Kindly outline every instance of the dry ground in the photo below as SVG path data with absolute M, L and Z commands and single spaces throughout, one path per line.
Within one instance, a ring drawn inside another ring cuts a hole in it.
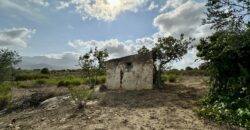
M 184 130 L 214 130 L 237 129 L 243 129 L 241 128 L 219 124 L 212 121 L 199 118 L 192 110 L 198 107 L 197 100 L 206 93 L 207 89 L 203 82 L 204 81 L 202 77 L 185 77 L 180 83 L 174 84 L 167 84 L 164 90 L 124 91 L 119 90 L 115 91 L 110 90 L 99 94 L 100 99 L 97 101 L 93 101 L 89 102 L 85 110 L 76 110 L 75 106 L 72 103 L 71 98 L 66 95 L 60 96 L 60 100 L 57 104 L 41 106 L 37 108 L 29 108 L 21 111 L 17 111 L 7 114 L 0 115 L 0 129 L 8 129 L 6 125 L 12 126 L 17 129 L 28 130 L 90 130 L 94 129 L 99 130 L 161 130 L 169 129 Z M 22 92 L 28 96 L 29 92 Z

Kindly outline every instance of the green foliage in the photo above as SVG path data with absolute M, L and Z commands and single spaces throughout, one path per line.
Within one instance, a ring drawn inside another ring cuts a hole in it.
M 9 103 L 11 99 L 11 93 L 10 95 L 11 88 L 9 83 L 0 83 L 0 110 L 1 110 L 6 107 Z
M 169 74 L 168 77 L 167 77 L 169 82 L 173 83 L 177 81 L 177 76 L 172 74 Z
M 212 28 L 219 30 L 224 29 L 228 29 L 239 30 L 249 21 L 250 11 L 250 4 L 249 0 L 208 0 L 207 4 L 206 5 L 207 9 L 206 13 L 207 15 L 207 19 L 204 19 L 203 23 L 210 24 L 212 24 Z
M 41 74 L 49 74 L 50 73 L 48 68 L 44 68 L 41 70 Z
M 15 65 L 21 61 L 21 58 L 16 51 L 12 51 L 7 49 L 0 49 L 0 73 L 1 71 L 0 76 L 0 82 L 2 82 L 8 80 L 12 80 L 12 78 L 14 74 L 14 65 Z
M 249 30 L 239 33 L 228 31 L 223 31 L 217 32 L 211 36 L 206 39 L 202 39 L 200 44 L 196 47 L 199 51 L 198 56 L 202 58 L 203 60 L 208 61 L 207 63 L 209 74 L 211 78 L 210 80 L 212 87 L 210 94 L 211 98 L 216 99 L 222 97 L 227 97 L 233 100 L 239 98 L 237 97 L 243 98 L 249 95 L 250 91 L 249 89 L 250 83 L 250 78 L 249 74 L 250 68 L 249 63 L 250 65 L 250 57 L 249 59 L 250 51 L 250 30 Z
M 175 83 L 177 80 L 177 75 L 173 74 L 165 74 L 161 76 L 161 78 L 162 82 L 166 82 L 167 81 L 171 83 Z
M 88 85 L 93 86 L 95 85 L 99 82 L 97 78 L 97 76 L 101 74 L 104 69 L 104 62 L 107 57 L 108 57 L 108 53 L 106 49 L 103 51 L 99 50 L 96 48 L 95 47 L 95 51 L 90 50 L 89 53 L 84 54 L 84 55 L 79 57 L 79 64 L 82 69 L 82 72 L 84 72 L 85 78 L 87 79 L 86 81 L 90 84 Z
M 36 80 L 36 84 L 37 84 L 41 85 L 46 84 L 46 80 L 40 79 L 38 80 Z
M 195 111 L 199 114 L 199 115 L 211 118 L 212 119 L 219 121 L 226 121 L 232 124 L 237 124 L 241 126 L 245 127 L 249 129 L 250 127 L 250 114 L 249 107 L 235 107 L 236 103 L 235 105 L 234 102 L 223 102 L 215 101 L 213 102 L 209 101 L 209 97 L 208 97 L 201 99 L 201 103 L 203 104 L 202 108 L 201 108 Z
M 97 49 L 97 47 L 96 47 L 93 55 L 97 61 L 98 63 L 98 67 L 99 69 L 104 68 L 104 63 L 105 59 L 109 56 L 107 49 L 106 49 L 102 51 Z
M 188 66 L 184 69 L 187 70 L 193 70 L 193 68 L 189 66 Z
M 70 93 L 71 91 L 71 95 L 73 99 L 73 100 L 78 101 L 89 100 L 93 97 L 92 96 L 93 91 L 91 90 L 86 89 L 79 87 L 69 87 Z
M 18 73 L 17 75 L 16 73 L 15 80 L 16 81 L 22 81 L 29 80 L 44 79 L 49 79 L 49 76 L 47 75 L 36 73 Z
M 74 86 L 78 86 L 86 82 L 84 81 L 86 80 L 83 80 L 75 78 L 76 79 L 68 79 L 59 81 L 57 85 L 59 87 L 63 87 Z
M 137 51 L 139 55 L 140 54 L 145 54 L 150 52 L 150 50 L 148 49 L 144 46 Z
M 207 4 L 208 12 L 208 23 L 212 23 L 214 28 L 218 30 L 213 35 L 205 39 L 201 39 L 200 43 L 197 47 L 198 52 L 197 56 L 205 61 L 205 70 L 207 70 L 210 77 L 210 87 L 209 94 L 203 102 L 202 108 L 198 111 L 201 115 L 210 117 L 217 120 L 227 121 L 233 123 L 246 127 L 250 129 L 250 82 L 250 57 L 250 24 L 246 24 L 250 19 L 243 19 L 249 16 L 249 9 L 250 3 L 246 0 L 237 0 L 235 1 L 231 0 L 227 1 L 223 0 L 209 0 Z
M 166 64 L 171 62 L 172 61 L 179 60 L 183 57 L 182 56 L 186 54 L 189 47 L 189 46 L 194 39 L 190 38 L 188 40 L 184 38 L 184 37 L 183 33 L 180 37 L 180 39 L 177 39 L 171 36 L 167 37 L 159 38 L 157 44 L 156 42 L 156 46 L 152 49 L 153 59 L 155 63 L 155 68 L 158 68 L 158 69 L 156 72 L 155 78 L 156 80 L 156 86 L 161 87 L 161 75 L 162 71 L 166 65 Z M 157 63 L 157 67 L 156 66 Z

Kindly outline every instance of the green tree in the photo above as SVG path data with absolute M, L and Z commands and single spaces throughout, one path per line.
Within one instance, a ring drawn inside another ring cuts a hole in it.
M 92 87 L 96 85 L 97 77 L 99 74 L 99 72 L 105 68 L 104 63 L 109 54 L 108 53 L 106 49 L 104 50 L 99 50 L 96 48 L 95 47 L 95 51 L 91 50 L 87 53 L 79 57 L 79 64 L 82 69 L 83 72 L 85 72 L 85 77 L 86 75 L 89 81 L 89 85 Z
M 138 54 L 142 54 L 149 53 L 151 51 L 149 49 L 144 46 L 141 46 L 143 47 L 138 50 L 138 52 L 137 50 Z
M 156 81 L 155 82 L 157 87 L 161 87 L 161 75 L 163 70 L 166 65 L 167 64 L 173 61 L 179 60 L 186 54 L 190 44 L 193 40 L 192 38 L 186 39 L 185 39 L 183 34 L 181 34 L 180 39 L 177 39 L 171 36 L 167 37 L 159 38 L 157 44 L 156 42 L 156 46 L 152 49 L 153 59 L 155 61 L 156 75 Z
M 156 44 L 155 43 L 155 47 L 153 47 L 151 51 L 152 53 L 154 64 L 154 83 L 156 87 L 160 88 L 162 83 L 161 82 L 161 75 L 163 71 L 167 64 L 173 61 L 178 60 L 179 60 L 186 54 L 190 44 L 193 40 L 192 38 L 188 39 L 188 40 L 184 38 L 184 37 L 183 33 L 180 37 L 180 39 L 177 39 L 173 37 L 172 36 L 159 38 Z M 144 47 L 137 52 L 142 53 L 143 53 L 148 51 Z
M 16 51 L 12 51 L 7 49 L 0 49 L 0 82 L 7 80 L 11 80 L 11 78 L 13 78 L 15 64 L 16 66 L 21 60 L 21 58 Z
M 43 74 L 49 74 L 49 69 L 47 68 L 43 68 L 40 72 Z
M 88 78 L 89 84 L 91 86 L 93 86 L 94 85 L 92 81 L 93 81 L 93 74 L 94 64 L 94 60 L 92 56 L 92 52 L 93 53 L 91 49 L 89 52 L 79 57 L 79 64 L 82 69 L 82 72 L 83 70 L 85 76 Z
M 98 49 L 96 46 L 94 53 L 94 55 L 93 55 L 96 59 L 98 63 L 98 67 L 99 69 L 103 69 L 104 67 L 104 63 L 106 59 L 109 55 L 107 49 L 105 49 L 102 51 L 103 50 L 98 50 Z
M 226 29 L 231 29 L 235 30 L 236 29 L 238 30 L 244 28 L 246 24 L 249 20 L 250 12 L 250 1 L 248 0 L 208 0 L 207 4 L 206 5 L 207 9 L 206 13 L 207 17 L 203 22 L 205 24 L 212 24 L 212 28 L 217 30 Z
M 197 47 L 198 52 L 197 56 L 204 60 L 206 64 L 206 69 L 210 77 L 210 89 L 208 95 L 204 101 L 204 105 L 202 109 L 202 114 L 220 120 L 226 120 L 250 128 L 250 84 L 250 37 L 250 25 L 249 21 L 250 9 L 250 0 L 208 0 L 207 7 L 207 19 L 204 23 L 212 24 L 212 26 L 216 31 L 214 34 L 206 38 L 201 39 L 199 44 Z
M 189 66 L 188 66 L 184 69 L 187 70 L 193 70 L 193 68 Z

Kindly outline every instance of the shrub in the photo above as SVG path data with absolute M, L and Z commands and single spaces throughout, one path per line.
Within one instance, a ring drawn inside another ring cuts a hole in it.
M 36 84 L 42 85 L 47 83 L 46 82 L 46 81 L 41 79 L 37 80 L 36 79 Z
M 234 103 L 230 102 L 222 102 L 218 101 L 212 102 L 208 100 L 210 100 L 209 97 L 205 97 L 207 98 L 201 102 L 204 105 L 199 109 L 195 111 L 201 116 L 204 116 L 215 120 L 218 121 L 226 121 L 232 124 L 238 124 L 249 129 L 250 127 L 250 109 L 246 107 L 234 107 Z
M 48 68 L 44 68 L 41 70 L 41 74 L 49 74 L 49 69 Z
M 10 89 L 11 91 L 10 85 L 6 83 L 0 83 L 0 110 L 1 110 L 8 105 L 10 100 L 11 100 Z
M 62 80 L 58 82 L 57 86 L 60 87 L 65 86 L 63 87 L 73 86 L 77 86 L 81 85 L 81 81 L 76 79 L 72 80 L 68 80 L 64 81 Z
M 59 87 L 65 86 L 64 81 L 59 81 L 57 85 Z
M 161 75 L 161 81 L 164 82 L 168 81 L 169 82 L 173 83 L 177 81 L 177 76 L 174 74 L 163 74 L 165 75 Z
M 172 83 L 177 81 L 177 76 L 172 74 L 171 74 L 167 76 L 168 81 Z
M 77 106 L 77 109 L 84 109 L 86 105 L 86 102 L 84 101 L 89 100 L 93 98 L 93 94 L 92 92 L 94 91 L 87 89 L 86 89 L 79 87 L 69 87 L 69 88 L 71 95 L 72 98 L 75 102 Z
M 104 76 L 98 76 L 96 82 L 98 84 L 102 84 L 106 82 L 106 77 Z
M 166 82 L 168 80 L 168 76 L 164 74 L 165 75 L 161 75 L 161 80 L 162 82 Z
M 92 96 L 92 92 L 94 91 L 86 89 L 79 87 L 69 87 L 70 92 L 73 99 L 73 100 L 77 101 L 90 100 Z

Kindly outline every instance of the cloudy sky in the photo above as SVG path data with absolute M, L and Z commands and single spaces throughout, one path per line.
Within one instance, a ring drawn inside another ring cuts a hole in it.
M 158 37 L 171 35 L 176 37 L 183 33 L 187 36 L 193 37 L 197 39 L 205 36 L 211 33 L 207 25 L 201 25 L 201 19 L 204 18 L 205 0 L 0 0 L 0 48 L 8 48 L 17 50 L 23 56 L 27 56 L 34 59 L 39 58 L 43 60 L 33 60 L 38 63 L 42 63 L 45 58 L 58 60 L 58 59 L 72 62 L 77 59 L 80 54 L 83 54 L 95 46 L 101 49 L 107 48 L 110 53 L 111 58 L 134 54 L 140 47 L 144 45 L 150 48 Z M 194 62 L 195 58 L 196 50 L 192 49 L 180 62 L 174 64 L 175 67 L 180 68 L 187 66 L 196 66 L 200 63 Z

